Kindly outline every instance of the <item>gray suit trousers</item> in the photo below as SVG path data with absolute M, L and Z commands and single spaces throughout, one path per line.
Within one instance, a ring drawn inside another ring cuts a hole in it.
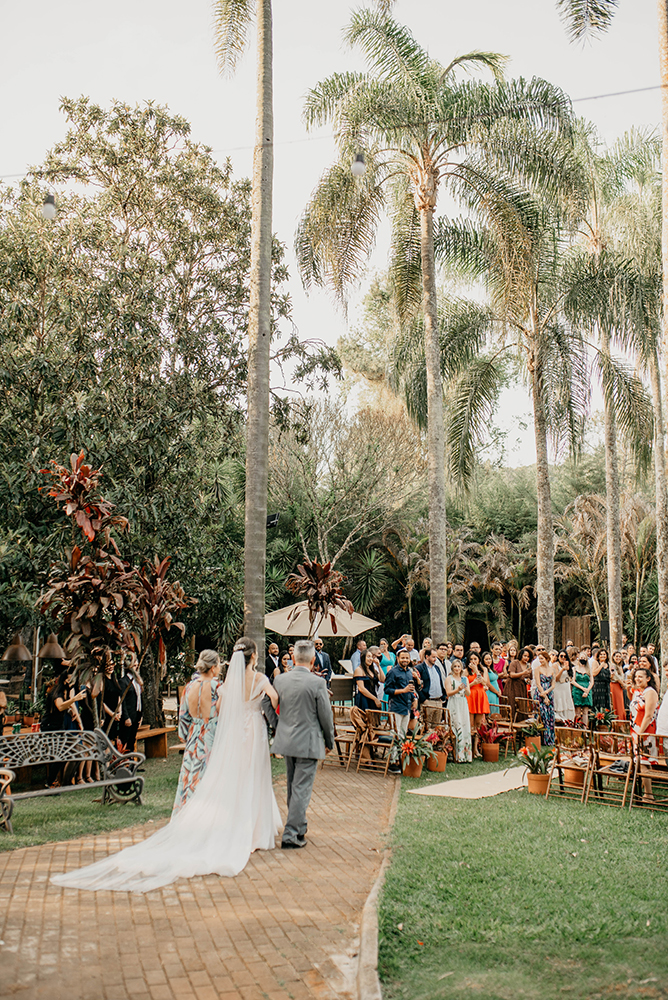
M 304 837 L 307 828 L 306 819 L 306 811 L 310 801 L 318 760 L 314 758 L 307 758 L 286 756 L 287 780 L 287 794 L 288 814 L 282 837 L 282 843 L 293 843 Z

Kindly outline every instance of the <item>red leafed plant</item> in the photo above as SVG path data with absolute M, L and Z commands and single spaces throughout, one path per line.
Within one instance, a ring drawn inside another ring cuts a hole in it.
M 121 530 L 126 529 L 128 522 L 126 518 L 112 513 L 114 505 L 105 500 L 97 493 L 102 471 L 84 463 L 85 456 L 83 451 L 78 455 L 73 453 L 70 457 L 70 470 L 54 461 L 50 462 L 51 468 L 41 470 L 42 474 L 50 475 L 54 481 L 48 493 L 81 530 L 85 537 L 90 543 L 94 542 L 98 533 L 103 533 L 106 545 L 110 543 L 110 533 L 113 526 Z
M 286 589 L 295 595 L 306 599 L 309 613 L 309 638 L 316 631 L 314 624 L 317 618 L 319 624 L 329 615 L 333 633 L 338 633 L 337 624 L 333 609 L 339 608 L 352 616 L 354 608 L 351 601 L 346 598 L 341 585 L 344 578 L 340 572 L 331 569 L 331 561 L 323 565 L 316 561 L 307 561 L 297 566 L 297 572 L 289 575 L 285 582 Z M 291 617 L 297 612 L 292 611 Z

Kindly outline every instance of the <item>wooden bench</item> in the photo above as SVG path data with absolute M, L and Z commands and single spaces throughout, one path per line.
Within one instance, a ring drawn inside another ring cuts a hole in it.
M 149 726 L 139 728 L 136 739 L 144 742 L 144 751 L 146 758 L 167 758 L 168 754 L 168 746 L 167 735 L 172 732 L 176 731 L 176 726 L 169 726 L 162 728 L 151 729 Z
M 140 806 L 144 780 L 136 771 L 145 759 L 144 754 L 133 752 L 121 753 L 116 749 L 103 731 L 97 728 L 94 732 L 60 731 L 17 734 L 0 737 L 0 825 L 12 834 L 11 816 L 15 802 L 35 797 L 59 795 L 66 792 L 99 788 L 103 789 L 102 803 L 133 801 Z M 45 764 L 70 764 L 90 761 L 98 765 L 102 776 L 99 781 L 45 788 L 12 794 L 8 788 L 16 779 L 16 771 L 26 767 Z

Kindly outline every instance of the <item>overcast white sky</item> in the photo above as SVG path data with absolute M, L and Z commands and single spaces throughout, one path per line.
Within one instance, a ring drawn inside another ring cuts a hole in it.
M 131 103 L 152 99 L 191 121 L 193 138 L 210 145 L 221 159 L 230 154 L 237 174 L 250 175 L 254 124 L 254 53 L 251 48 L 233 79 L 221 79 L 214 63 L 210 0 L 116 0 L 102 4 L 97 0 L 0 0 L 3 27 L 0 78 L 4 122 L 0 150 L 0 176 L 9 181 L 43 158 L 45 151 L 64 134 L 64 121 L 58 110 L 60 96 L 86 95 L 103 104 L 115 98 Z M 563 87 L 574 100 L 659 84 L 655 0 L 622 0 L 610 33 L 584 48 L 570 45 L 550 0 L 399 0 L 394 13 L 441 62 L 475 48 L 499 51 L 510 56 L 509 75 L 540 75 Z M 362 67 L 359 57 L 342 48 L 341 30 L 354 6 L 337 0 L 274 0 L 275 40 L 275 122 L 276 156 L 274 229 L 290 248 L 295 226 L 309 194 L 332 157 L 334 144 L 326 137 L 307 139 L 301 120 L 302 98 L 307 89 L 330 72 Z M 659 91 L 577 102 L 576 109 L 596 123 L 603 137 L 610 142 L 634 124 L 654 127 L 661 120 Z M 344 320 L 324 291 L 305 296 L 293 268 L 294 319 L 302 337 L 319 337 L 333 344 L 345 329 Z M 529 411 L 528 399 L 506 396 L 499 422 L 516 436 L 512 414 Z M 533 461 L 530 433 L 523 435 L 512 462 Z M 382 245 L 374 260 L 382 266 Z

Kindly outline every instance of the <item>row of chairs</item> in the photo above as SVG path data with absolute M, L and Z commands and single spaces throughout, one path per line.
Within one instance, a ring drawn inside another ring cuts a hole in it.
M 616 721 L 611 731 L 604 732 L 555 727 L 555 754 L 550 767 L 546 796 L 558 796 L 577 800 L 585 805 L 593 801 L 621 808 L 628 807 L 668 810 L 668 739 L 645 735 L 638 738 L 630 733 L 628 722 Z

